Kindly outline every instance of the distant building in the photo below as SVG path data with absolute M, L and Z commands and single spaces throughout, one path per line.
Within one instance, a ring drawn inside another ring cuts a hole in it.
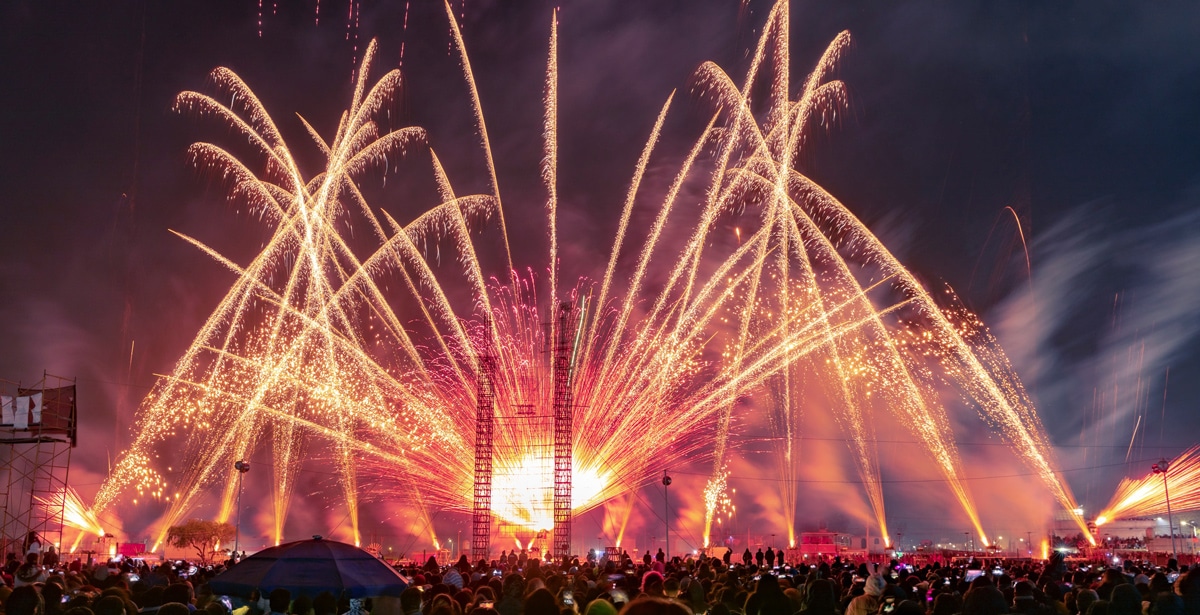
M 1195 555 L 1200 552 L 1200 539 L 1193 521 L 1185 520 L 1176 521 L 1173 532 L 1165 518 L 1159 517 L 1143 517 L 1110 521 L 1096 528 L 1095 535 L 1100 544 L 1114 550 L 1145 550 L 1151 553 L 1171 553 Z M 1171 537 L 1173 533 L 1176 538 L 1173 546 Z
M 1161 528 L 1156 528 L 1157 522 L 1152 518 L 1135 518 L 1131 519 L 1122 519 L 1110 521 L 1096 528 L 1095 535 L 1098 540 L 1102 540 L 1107 537 L 1115 539 L 1145 539 L 1154 535 L 1160 530 L 1163 535 L 1167 533 L 1165 520 L 1161 524 Z
M 805 532 L 801 533 L 799 544 L 799 550 L 801 554 L 810 558 L 815 557 L 845 555 L 852 550 L 853 537 L 849 534 L 830 531 L 819 531 L 817 532 Z
M 864 552 L 870 556 L 883 555 L 891 550 L 881 536 L 856 536 L 853 540 L 853 545 L 858 552 Z

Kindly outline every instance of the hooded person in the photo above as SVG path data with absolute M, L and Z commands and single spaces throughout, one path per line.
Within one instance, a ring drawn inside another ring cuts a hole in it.
M 447 569 L 446 573 L 443 575 L 442 582 L 455 590 L 455 591 L 463 589 L 464 584 L 464 580 L 458 569 L 452 567 Z
M 33 554 L 26 555 L 26 562 L 16 569 L 14 575 L 14 588 L 17 588 L 45 581 L 45 571 L 37 562 L 37 556 Z
M 883 593 L 887 586 L 886 580 L 877 571 L 867 576 L 864 586 L 864 594 L 853 599 L 846 608 L 845 615 L 873 615 L 879 611 Z

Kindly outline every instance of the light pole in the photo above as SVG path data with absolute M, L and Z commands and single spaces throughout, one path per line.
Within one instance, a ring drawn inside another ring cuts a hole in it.
M 243 476 L 250 470 L 250 466 L 247 461 L 237 460 L 234 465 L 235 469 L 238 473 L 238 494 L 236 502 L 237 512 L 235 530 L 235 542 L 232 560 L 237 562 L 240 538 L 240 523 L 241 511 L 240 500 L 242 495 L 243 485 Z
M 1168 521 L 1168 527 L 1171 539 L 1172 558 L 1177 557 L 1175 538 L 1173 528 L 1173 524 L 1169 493 L 1167 476 L 1169 469 L 1169 463 L 1165 458 L 1161 458 L 1160 461 L 1152 466 L 1152 472 L 1156 474 L 1162 474 L 1164 485 L 1164 494 L 1166 502 Z
M 1196 551 L 1195 540 L 1197 536 L 1197 529 L 1194 523 L 1190 523 L 1193 533 L 1193 539 L 1189 541 L 1184 533 L 1184 527 L 1189 525 L 1188 520 L 1180 520 L 1180 539 L 1184 546 L 1184 553 L 1194 554 Z
M 664 552 L 664 565 L 670 559 L 669 552 L 669 515 L 668 488 L 672 480 L 665 469 L 662 480 L 664 488 L 664 524 L 666 531 L 664 542 L 665 543 Z

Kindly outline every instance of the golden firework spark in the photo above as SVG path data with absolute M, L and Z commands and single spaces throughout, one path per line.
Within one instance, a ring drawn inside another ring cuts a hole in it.
M 733 503 L 730 495 L 727 481 L 729 473 L 723 468 L 710 478 L 704 490 L 704 499 L 706 516 L 705 521 L 705 526 L 711 528 L 714 518 L 718 519 L 732 512 Z M 710 536 L 706 535 L 703 547 L 708 548 Z
M 71 486 L 57 491 L 48 497 L 34 495 L 34 500 L 51 518 L 56 517 L 61 510 L 63 524 L 86 533 L 101 537 L 105 537 L 105 531 L 101 523 L 90 507 L 84 503 L 77 492 Z
M 1180 512 L 1200 510 L 1200 446 L 1194 446 L 1168 463 L 1166 475 L 1153 472 L 1136 479 L 1123 478 L 1120 482 L 1112 499 L 1095 520 L 1098 526 L 1113 520 L 1125 518 L 1163 515 L 1168 512 L 1166 496 L 1169 492 L 1172 511 Z

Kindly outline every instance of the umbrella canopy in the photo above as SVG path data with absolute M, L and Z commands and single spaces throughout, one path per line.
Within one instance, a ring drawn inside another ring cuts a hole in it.
M 336 597 L 359 598 L 375 596 L 399 596 L 407 586 L 405 579 L 388 565 L 366 551 L 349 544 L 314 537 L 314 539 L 288 543 L 264 550 L 247 558 L 211 580 L 209 584 L 215 594 L 248 595 L 255 587 L 265 593 L 278 588 L 288 589 L 294 596 L 301 594 L 311 597 L 328 590 Z

